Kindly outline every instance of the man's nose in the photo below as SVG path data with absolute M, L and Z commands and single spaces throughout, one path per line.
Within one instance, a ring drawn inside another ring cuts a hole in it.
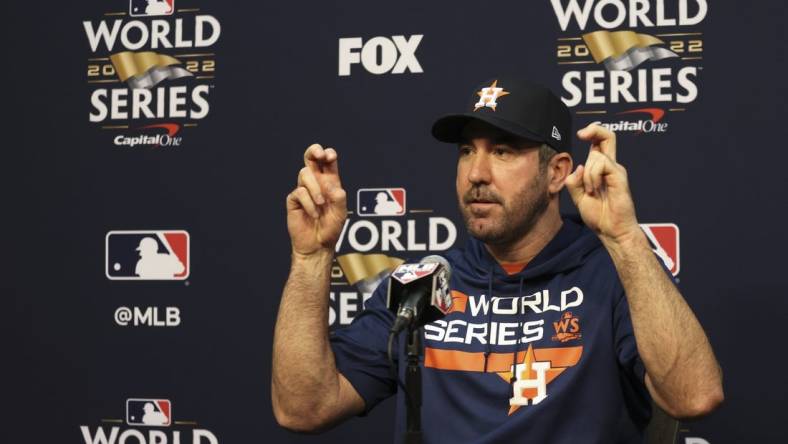
M 491 179 L 490 160 L 488 154 L 482 150 L 478 150 L 476 154 L 472 157 L 468 177 L 469 182 L 476 184 L 477 183 L 490 183 Z

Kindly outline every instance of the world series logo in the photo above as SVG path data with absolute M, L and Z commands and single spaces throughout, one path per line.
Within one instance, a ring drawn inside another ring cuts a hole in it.
M 175 0 L 113 0 L 100 20 L 87 20 L 82 23 L 89 49 L 86 67 L 86 82 L 90 89 L 88 121 L 109 134 L 115 146 L 127 148 L 169 148 L 182 146 L 184 138 L 210 114 L 210 98 L 213 91 L 217 65 L 216 55 L 213 50 L 221 35 L 221 24 L 215 16 L 202 13 L 201 8 L 180 0 L 177 8 Z
M 152 444 L 219 444 L 219 438 L 211 431 L 201 427 L 197 427 L 197 422 L 190 420 L 179 420 L 173 419 L 173 404 L 170 399 L 152 398 L 128 398 L 125 404 L 125 419 L 111 417 L 121 412 L 109 413 L 110 418 L 102 419 L 99 425 L 93 427 L 89 425 L 81 425 L 80 430 L 84 444 L 123 444 L 127 443 Z
M 655 134 L 669 131 L 669 115 L 686 111 L 699 96 L 704 46 L 704 37 L 700 26 L 708 12 L 707 0 L 684 0 L 627 2 L 623 0 L 550 0 L 561 32 L 556 39 L 555 50 L 557 64 L 566 69 L 562 77 L 562 100 L 583 123 L 596 123 L 619 133 L 644 134 Z

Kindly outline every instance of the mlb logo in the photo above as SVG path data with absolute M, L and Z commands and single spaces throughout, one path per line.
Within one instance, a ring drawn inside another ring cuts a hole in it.
M 130 0 L 130 7 L 129 12 L 132 17 L 146 17 L 157 16 L 172 15 L 174 11 L 174 0 Z
M 105 264 L 105 273 L 107 278 L 111 280 L 186 280 L 190 273 L 190 237 L 188 232 L 181 230 L 137 230 L 135 231 L 111 231 L 107 233 L 105 240 L 106 247 Z
M 407 284 L 423 277 L 429 275 L 435 271 L 439 265 L 438 263 L 430 262 L 427 263 L 403 264 L 397 267 L 392 273 L 392 277 L 403 284 Z
M 170 426 L 172 422 L 172 414 L 171 401 L 164 399 L 133 398 L 126 400 L 126 421 L 128 425 L 135 426 Z
M 680 269 L 680 264 L 679 243 L 680 239 L 678 226 L 671 223 L 653 223 L 651 224 L 640 224 L 648 239 L 655 253 L 663 262 L 668 270 L 669 269 L 673 276 L 677 276 Z
M 361 216 L 399 216 L 406 214 L 406 192 L 404 188 L 365 188 L 357 190 L 357 213 Z

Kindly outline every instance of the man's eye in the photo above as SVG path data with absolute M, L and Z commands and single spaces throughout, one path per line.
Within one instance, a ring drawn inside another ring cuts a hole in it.
M 467 146 L 461 146 L 459 149 L 459 154 L 462 156 L 466 155 L 471 153 L 471 147 Z
M 496 147 L 493 149 L 493 153 L 497 156 L 502 156 L 510 153 L 512 151 L 507 147 L 502 147 Z

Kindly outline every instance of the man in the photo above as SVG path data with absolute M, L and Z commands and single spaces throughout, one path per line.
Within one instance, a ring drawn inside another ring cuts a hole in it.
M 446 257 L 452 265 L 453 310 L 443 319 L 424 327 L 423 422 L 425 442 L 495 442 L 578 443 L 642 442 L 642 431 L 650 416 L 650 398 L 675 418 L 697 417 L 712 411 L 723 399 L 721 372 L 701 326 L 658 261 L 636 219 L 625 169 L 617 163 L 615 134 L 595 124 L 576 132 L 579 139 L 591 143 L 588 159 L 573 171 L 569 152 L 571 120 L 567 107 L 549 90 L 528 82 L 500 77 L 476 89 L 468 112 L 438 119 L 432 134 L 441 141 L 459 143 L 456 186 L 459 206 L 471 237 L 464 250 L 452 250 Z M 297 188 L 287 198 L 288 228 L 292 243 L 292 264 L 275 329 L 272 386 L 273 409 L 279 424 L 296 431 L 319 431 L 353 415 L 363 414 L 397 390 L 386 357 L 386 339 L 393 317 L 385 308 L 385 285 L 381 285 L 352 325 L 330 337 L 326 331 L 329 276 L 334 247 L 346 216 L 346 198 L 339 179 L 336 150 L 313 145 L 306 150 Z M 560 216 L 558 194 L 566 186 L 583 222 Z M 396 442 L 401 442 L 404 426 L 404 396 L 399 393 Z M 399 376 L 403 376 L 403 353 L 399 353 Z

